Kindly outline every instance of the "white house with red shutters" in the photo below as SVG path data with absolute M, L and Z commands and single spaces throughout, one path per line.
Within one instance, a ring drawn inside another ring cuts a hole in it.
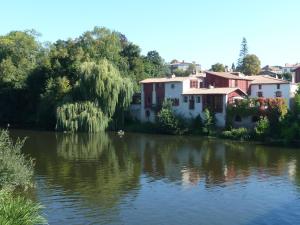
M 144 122 L 149 121 L 154 122 L 157 114 L 161 107 L 164 100 L 168 99 L 172 101 L 172 106 L 175 113 L 187 118 L 194 118 L 199 115 L 203 118 L 203 112 L 205 108 L 215 111 L 216 125 L 220 127 L 225 127 L 226 111 L 227 104 L 233 103 L 235 99 L 240 99 L 248 97 L 258 97 L 271 98 L 278 97 L 286 99 L 288 106 L 290 105 L 290 100 L 293 96 L 296 90 L 295 85 L 287 81 L 267 76 L 246 76 L 240 73 L 218 72 L 208 71 L 201 75 L 193 75 L 186 77 L 177 77 L 173 75 L 169 77 L 161 78 L 150 78 L 141 81 L 141 96 L 140 115 L 139 119 Z

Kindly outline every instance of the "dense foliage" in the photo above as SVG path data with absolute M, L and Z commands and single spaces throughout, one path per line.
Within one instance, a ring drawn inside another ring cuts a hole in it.
M 225 72 L 225 66 L 224 65 L 220 63 L 215 63 L 217 64 L 212 65 L 210 70 L 216 72 Z
M 77 102 L 90 101 L 99 108 L 107 118 L 120 124 L 124 121 L 124 114 L 133 93 L 139 91 L 139 80 L 149 77 L 163 76 L 170 71 L 157 51 L 150 51 L 144 56 L 138 46 L 132 43 L 121 33 L 104 28 L 95 27 L 92 31 L 87 31 L 75 39 L 59 40 L 54 43 L 39 43 L 37 33 L 33 31 L 14 31 L 0 37 L 0 105 L 1 109 L 0 116 L 0 124 L 4 125 L 8 123 L 14 126 L 25 126 L 54 129 L 57 120 L 56 116 L 57 108 L 65 104 L 73 104 Z
M 32 175 L 33 177 L 33 160 L 24 156 L 21 152 L 24 142 L 24 140 L 17 140 L 15 143 L 11 140 L 7 131 L 0 131 L 0 224 L 14 225 L 19 224 L 33 225 L 38 224 L 45 224 L 46 222 L 44 218 L 40 214 L 41 206 L 31 200 L 19 195 L 20 191 L 24 191 L 28 188 L 33 186 Z M 17 188 L 19 192 L 15 192 Z
M 108 126 L 109 119 L 101 110 L 97 104 L 88 101 L 84 102 L 68 103 L 62 106 L 57 108 L 57 125 L 56 129 L 60 131 L 71 131 L 69 132 L 84 131 L 90 132 L 92 133 L 102 131 Z
M 250 139 L 250 135 L 249 131 L 245 128 L 237 128 L 235 129 L 227 130 L 222 132 L 221 135 L 221 137 L 228 139 L 239 140 L 241 141 L 248 140 Z
M 182 125 L 180 119 L 174 112 L 172 108 L 172 104 L 171 101 L 164 101 L 163 104 L 162 108 L 159 113 L 158 116 L 157 120 L 158 126 L 161 131 L 161 132 L 169 134 L 179 134 L 183 132 Z
M 33 175 L 33 162 L 31 159 L 27 159 L 22 153 L 21 155 L 21 149 L 23 145 L 25 140 L 17 140 L 15 144 L 12 140 L 11 140 L 7 131 L 0 131 L 0 188 L 4 188 L 19 187 L 27 189 L 32 186 L 32 181 L 31 179 Z

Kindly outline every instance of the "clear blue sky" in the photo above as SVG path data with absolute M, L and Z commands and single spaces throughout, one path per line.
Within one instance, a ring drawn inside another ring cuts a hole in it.
M 140 46 L 144 54 L 150 50 L 157 50 L 167 62 L 175 58 L 181 60 L 196 61 L 207 68 L 212 64 L 218 62 L 230 65 L 237 60 L 243 35 L 248 39 L 249 53 L 256 53 L 264 64 L 279 64 L 300 62 L 300 31 L 299 27 L 300 21 L 300 0 L 187 0 L 183 1 L 175 0 L 171 1 L 165 0 L 108 0 L 104 1 L 98 0 L 43 0 L 2 0 L 0 10 L 0 35 L 5 34 L 12 30 L 34 29 L 42 34 L 41 41 L 49 41 L 53 42 L 57 40 L 77 37 L 85 31 L 90 30 L 95 26 L 103 26 L 124 33 L 129 40 Z

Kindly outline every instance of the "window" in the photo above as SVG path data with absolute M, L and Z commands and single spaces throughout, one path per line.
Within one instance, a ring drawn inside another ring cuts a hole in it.
M 263 92 L 259 91 L 258 93 L 257 91 L 257 97 L 263 97 Z
M 190 80 L 190 88 L 198 88 L 198 81 L 196 80 Z
M 262 86 L 263 85 L 259 85 L 259 90 L 261 90 Z
M 164 83 L 157 83 L 156 86 L 157 84 L 157 88 L 163 88 L 164 87 Z
M 184 102 L 187 103 L 188 101 L 188 97 L 186 96 L 184 96 Z
M 199 103 L 201 102 L 201 97 L 199 96 L 196 97 L 196 102 Z
M 282 97 L 282 92 L 280 91 L 276 91 L 275 94 L 276 97 Z
M 277 84 L 277 89 L 280 89 L 280 84 Z
M 171 84 L 171 88 L 174 89 L 175 88 L 175 84 Z

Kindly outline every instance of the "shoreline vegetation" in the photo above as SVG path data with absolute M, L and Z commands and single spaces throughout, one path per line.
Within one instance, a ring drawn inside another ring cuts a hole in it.
M 29 158 L 21 153 L 21 150 L 26 139 L 21 140 L 19 139 L 15 142 L 12 141 L 7 130 L 0 130 L 0 224 L 11 225 L 24 225 L 47 224 L 46 219 L 41 214 L 42 206 L 27 197 L 26 198 L 26 193 L 29 189 L 34 188 L 33 178 L 34 170 L 33 172 L 34 163 L 33 159 Z
M 284 100 L 279 98 L 271 99 L 250 99 L 240 100 L 227 108 L 226 128 L 216 128 L 214 114 L 208 109 L 204 109 L 204 119 L 199 116 L 191 119 L 186 119 L 178 115 L 176 115 L 172 109 L 172 102 L 166 101 L 163 103 L 162 108 L 157 117 L 156 123 L 151 123 L 149 122 L 143 123 L 131 120 L 125 128 L 125 131 L 149 133 L 154 133 L 174 135 L 184 135 L 207 136 L 238 141 L 248 141 L 270 145 L 295 146 L 300 146 L 300 141 L 299 137 L 300 133 L 300 97 L 298 93 L 295 97 L 293 106 L 291 110 L 288 110 Z M 247 128 L 243 127 L 234 127 L 233 121 L 237 116 L 239 119 L 250 116 L 255 116 L 257 120 L 252 127 Z
M 253 140 L 263 142 L 281 142 L 285 144 L 298 143 L 300 139 L 300 91 L 296 94 L 292 109 L 287 111 L 287 106 L 281 98 L 267 99 L 247 99 L 238 101 L 227 107 L 226 130 L 221 130 L 215 127 L 214 112 L 209 109 L 205 109 L 204 117 L 197 117 L 188 121 L 172 112 L 168 102 L 164 103 L 162 110 L 158 112 L 157 121 L 155 125 L 133 123 L 128 115 L 128 108 L 135 94 L 140 91 L 139 81 L 148 78 L 170 76 L 170 69 L 157 51 L 150 51 L 145 55 L 141 54 L 141 50 L 139 46 L 129 41 L 124 34 L 102 27 L 96 27 L 92 30 L 85 32 L 77 38 L 65 40 L 58 40 L 53 43 L 41 43 L 38 39 L 37 32 L 33 30 L 21 31 L 13 31 L 0 37 L 0 125 L 15 128 L 23 128 L 70 132 L 86 132 L 93 133 L 108 130 L 148 130 L 153 129 L 154 133 L 171 134 L 194 134 L 206 136 L 216 136 L 229 139 L 240 140 Z M 248 116 L 256 117 L 257 121 L 254 127 L 246 128 L 235 126 L 233 122 L 238 117 L 242 118 Z

